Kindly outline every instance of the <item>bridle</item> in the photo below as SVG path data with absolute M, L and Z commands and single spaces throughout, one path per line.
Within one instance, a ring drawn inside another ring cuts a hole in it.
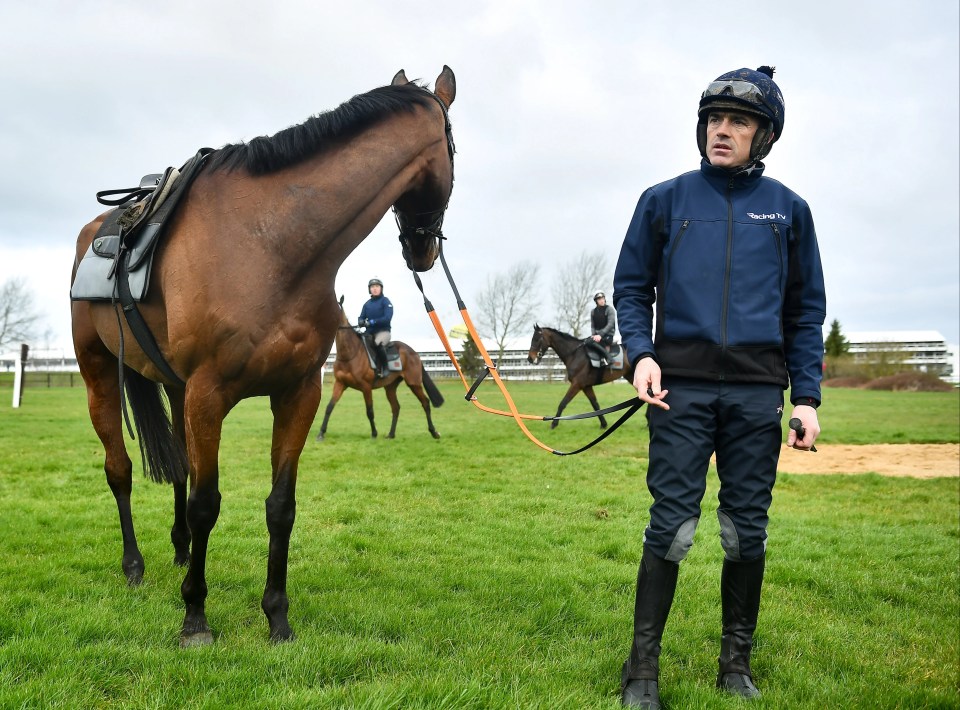
M 442 227 L 444 217 L 448 202 L 438 210 L 415 213 L 409 213 L 401 211 L 394 205 L 393 209 L 397 226 L 399 230 L 398 238 L 403 248 L 403 252 L 406 259 L 410 246 L 410 238 L 415 237 L 421 238 L 432 237 L 438 240 L 443 240 Z M 438 103 L 444 119 L 444 128 L 451 169 L 451 192 L 453 179 L 455 146 L 452 133 L 452 127 L 449 117 L 448 107 L 442 99 L 430 90 L 412 83 L 411 84 Z

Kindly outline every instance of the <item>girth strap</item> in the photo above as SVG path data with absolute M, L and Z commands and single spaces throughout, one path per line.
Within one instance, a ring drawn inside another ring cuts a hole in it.
M 116 276 L 117 295 L 125 317 L 131 331 L 144 352 L 165 377 L 181 387 L 185 386 L 184 382 L 173 370 L 164 357 L 149 327 L 143 318 L 130 291 L 127 268 L 130 252 L 122 247 L 117 259 L 118 266 Z M 122 343 L 122 330 L 120 335 Z

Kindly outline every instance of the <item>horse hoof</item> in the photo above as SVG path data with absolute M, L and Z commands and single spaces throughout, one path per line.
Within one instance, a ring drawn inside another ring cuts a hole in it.
M 557 428 L 558 424 L 558 422 L 554 421 L 553 423 L 552 421 L 550 428 L 551 430 Z
M 321 442 L 324 441 L 324 434 L 319 432 L 315 438 L 315 441 Z
M 440 439 L 440 434 L 436 431 L 431 431 L 431 434 L 434 439 Z
M 191 634 L 183 634 L 181 635 L 179 644 L 181 648 L 185 648 L 207 646 L 213 644 L 213 637 L 212 632 L 208 630 Z
M 184 567 L 188 565 L 189 561 L 189 553 L 182 554 L 178 553 L 174 555 L 174 565 L 180 567 Z
M 142 584 L 143 580 L 143 574 L 141 571 L 140 573 L 128 574 L 127 577 L 127 583 L 128 587 L 136 587 Z
M 270 642 L 276 645 L 284 643 L 290 643 L 296 641 L 296 634 L 291 630 L 288 627 L 285 632 L 277 633 L 271 633 L 270 638 Z
M 386 436 L 387 439 L 394 439 L 395 437 L 395 435 L 391 433 Z

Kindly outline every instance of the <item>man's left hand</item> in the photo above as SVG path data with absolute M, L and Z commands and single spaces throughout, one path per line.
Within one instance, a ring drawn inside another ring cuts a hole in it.
M 816 409 L 807 405 L 795 405 L 791 418 L 799 418 L 805 431 L 803 439 L 798 439 L 797 432 L 792 429 L 789 430 L 786 445 L 790 447 L 801 450 L 810 450 L 813 446 L 820 432 L 820 428 Z

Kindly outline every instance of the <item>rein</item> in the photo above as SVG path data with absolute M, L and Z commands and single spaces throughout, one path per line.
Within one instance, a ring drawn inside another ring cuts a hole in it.
M 470 386 L 454 354 L 448 339 L 432 304 L 425 294 L 421 280 L 416 272 L 412 271 L 415 282 L 422 295 L 427 313 L 449 357 L 466 389 L 465 399 L 482 411 L 493 414 L 512 417 L 528 439 L 544 450 L 559 456 L 575 455 L 587 450 L 606 438 L 615 431 L 631 416 L 643 406 L 644 402 L 636 397 L 599 411 L 563 416 L 544 416 L 521 414 L 518 410 L 474 326 L 464 302 L 461 297 L 443 254 L 443 238 L 438 229 L 435 235 L 440 240 L 439 256 L 443 269 L 456 299 L 463 321 L 485 364 L 485 370 Z M 627 409 L 614 424 L 591 442 L 573 451 L 566 452 L 558 451 L 539 440 L 528 429 L 523 420 L 548 421 L 559 421 L 591 418 Z M 501 392 L 510 411 L 494 409 L 481 404 L 474 394 L 487 375 L 491 376 Z

